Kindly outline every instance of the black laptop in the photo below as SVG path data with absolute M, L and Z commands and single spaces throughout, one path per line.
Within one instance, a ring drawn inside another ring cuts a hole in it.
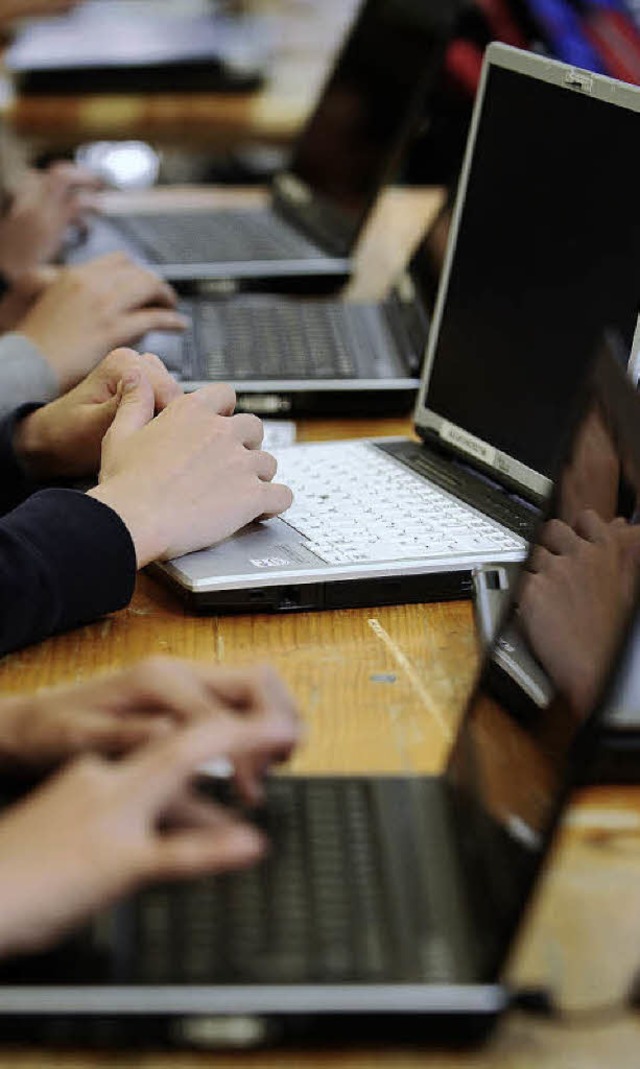
M 463 1040 L 482 1037 L 510 1003 L 503 977 L 509 953 L 571 788 L 593 745 L 597 715 L 614 680 L 621 639 L 633 627 L 633 574 L 626 585 L 609 583 L 606 610 L 578 569 L 571 578 L 581 595 L 582 630 L 567 626 L 564 587 L 543 584 L 535 615 L 519 611 L 518 620 L 539 658 L 553 637 L 547 700 L 524 710 L 516 690 L 503 687 L 494 645 L 487 656 L 442 775 L 278 777 L 269 780 L 267 808 L 251 815 L 266 827 L 274 843 L 268 859 L 249 872 L 149 888 L 108 911 L 51 953 L 6 961 L 0 971 L 0 1020 L 4 1038 L 65 1044 L 171 1044 L 196 1047 L 247 1046 L 276 1042 L 319 1043 Z M 634 497 L 640 492 L 640 403 L 615 363 L 600 362 L 590 398 L 602 413 Z M 576 675 L 554 681 L 555 667 L 588 662 L 589 689 L 576 687 Z M 207 777 L 201 788 L 220 797 L 219 785 Z M 591 563 L 609 574 L 606 554 Z M 221 797 L 233 805 L 233 794 L 227 783 Z
M 361 227 L 382 186 L 398 166 L 402 151 L 422 114 L 425 98 L 440 69 L 444 46 L 452 28 L 456 5 L 446 0 L 365 0 L 317 105 L 297 143 L 288 169 L 275 177 L 269 209 L 133 213 L 99 218 L 83 240 L 67 249 L 66 262 L 78 262 L 119 247 L 155 267 L 170 280 L 216 279 L 234 280 L 249 288 L 289 287 L 315 292 L 336 288 L 348 278 L 351 269 L 350 254 Z
M 409 266 L 401 272 L 386 298 L 377 302 L 354 302 L 323 298 L 296 298 L 263 294 L 241 295 L 229 298 L 202 295 L 181 299 L 180 310 L 191 322 L 186 334 L 152 333 L 144 336 L 144 348 L 157 354 L 186 389 L 193 389 L 215 380 L 231 383 L 237 394 L 237 410 L 275 416 L 344 415 L 351 417 L 378 414 L 387 415 L 409 411 L 415 400 L 446 243 L 442 236 L 450 218 L 450 207 L 446 202 L 423 238 Z

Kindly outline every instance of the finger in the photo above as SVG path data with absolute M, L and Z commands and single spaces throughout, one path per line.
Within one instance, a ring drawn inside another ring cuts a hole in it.
M 213 835 L 210 828 L 170 832 L 157 837 L 147 858 L 145 867 L 148 876 L 163 879 L 192 877 L 209 872 L 222 872 L 247 867 L 258 862 L 267 850 L 267 838 L 255 827 L 235 816 L 229 815 L 216 829 Z
M 84 189 L 98 191 L 105 188 L 104 181 L 98 176 L 87 168 L 68 161 L 56 161 L 47 168 L 47 174 L 57 186 L 61 186 L 67 190 Z
M 188 662 L 169 658 L 153 658 L 134 669 L 131 684 L 130 703 L 170 713 L 175 721 L 185 724 L 199 720 L 208 720 L 217 713 L 225 711 L 218 696 L 213 694 L 203 683 L 193 665 Z
M 277 471 L 277 461 L 270 453 L 263 451 L 257 450 L 252 453 L 252 459 L 258 476 L 262 481 L 269 482 L 273 479 Z
M 162 411 L 169 403 L 182 395 L 182 389 L 159 358 L 154 354 L 147 352 L 140 355 L 140 361 L 143 366 L 153 388 L 156 412 Z
M 100 211 L 101 205 L 98 197 L 85 192 L 75 192 L 72 194 L 68 195 L 65 201 L 65 212 L 67 225 L 79 224 L 87 214 L 96 214 Z
M 126 371 L 121 380 L 117 396 L 118 405 L 112 423 L 105 437 L 111 443 L 116 443 L 127 440 L 131 435 L 144 426 L 153 418 L 155 407 L 152 386 L 140 368 Z
M 175 828 L 182 827 L 217 829 L 221 824 L 224 819 L 226 811 L 223 807 L 191 789 L 187 789 L 171 803 L 163 818 L 163 826 Z
M 182 332 L 188 327 L 189 323 L 187 319 L 175 311 L 161 308 L 146 308 L 138 311 L 121 313 L 114 316 L 113 333 L 114 337 L 113 344 L 119 346 L 126 344 L 141 338 L 146 334 L 152 331 Z
M 247 449 L 258 449 L 262 443 L 264 436 L 264 427 L 262 421 L 256 416 L 249 414 L 237 414 L 232 417 L 231 424 L 231 428 L 236 436 Z
M 546 571 L 555 555 L 550 552 L 543 546 L 537 544 L 533 549 L 527 562 L 527 571 L 534 573 L 540 573 Z
M 291 507 L 293 500 L 293 494 L 290 488 L 283 484 L 268 482 L 263 483 L 263 490 L 261 503 L 260 518 L 268 519 L 281 514 Z
M 227 416 L 232 416 L 236 402 L 236 394 L 233 388 L 225 383 L 217 383 L 200 388 L 189 395 L 190 404 L 202 404 L 209 408 L 217 414 Z
M 606 541 L 608 536 L 608 524 L 600 518 L 594 510 L 590 509 L 586 509 L 581 512 L 577 518 L 575 526 L 576 531 L 582 538 L 595 543 Z
M 75 748 L 76 752 L 91 749 L 106 756 L 119 756 L 148 743 L 153 740 L 164 737 L 176 729 L 176 721 L 167 715 L 155 715 L 119 717 L 103 713 L 87 717 L 87 722 L 83 726 L 83 735 Z
M 296 726 L 286 717 L 274 717 L 248 721 L 221 713 L 216 719 L 210 718 L 175 732 L 172 736 L 152 743 L 139 753 L 128 759 L 123 771 L 127 790 L 140 796 L 148 806 L 159 805 L 174 795 L 195 773 L 202 764 L 220 757 L 230 758 L 234 764 L 254 752 L 266 755 L 270 753 L 279 754 L 297 738 Z
M 175 307 L 177 300 L 175 292 L 171 286 L 151 271 L 129 261 L 114 274 L 113 280 L 113 287 L 119 301 L 124 309 L 133 309 L 139 306 L 154 305 L 160 305 L 169 308 Z
M 250 713 L 263 710 L 270 707 L 288 715 L 296 722 L 298 716 L 297 706 L 289 690 L 277 672 L 269 664 L 261 665 L 247 669 L 226 669 L 201 663 L 194 666 L 203 684 L 217 696 L 238 711 Z
M 580 538 L 569 525 L 557 519 L 554 519 L 545 524 L 540 535 L 540 544 L 542 545 L 552 553 L 560 555 L 571 552 L 579 544 Z

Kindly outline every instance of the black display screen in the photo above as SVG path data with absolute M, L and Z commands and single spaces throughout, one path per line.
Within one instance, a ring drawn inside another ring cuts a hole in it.
M 395 156 L 412 121 L 417 115 L 427 89 L 439 71 L 445 37 L 453 19 L 454 5 L 435 0 L 366 0 L 344 46 L 315 111 L 297 145 L 288 170 L 312 188 L 319 201 L 339 213 L 346 224 L 359 225 L 381 184 L 395 163 Z
M 617 329 L 629 346 L 640 296 L 640 113 L 492 65 L 489 74 L 426 399 L 426 408 L 542 474 L 551 475 L 558 446 L 556 434 L 584 361 L 604 323 Z

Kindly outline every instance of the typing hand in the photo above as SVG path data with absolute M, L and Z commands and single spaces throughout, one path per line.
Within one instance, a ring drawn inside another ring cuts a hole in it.
M 60 251 L 68 226 L 80 224 L 88 212 L 97 208 L 96 194 L 102 187 L 101 181 L 86 169 L 66 162 L 52 164 L 46 171 L 29 170 L 23 178 L 6 212 L 0 219 L 0 269 L 9 280 L 15 281 L 24 273 L 52 260 Z
M 102 439 L 113 421 L 121 398 L 124 383 L 132 376 L 137 384 L 141 376 L 145 380 L 153 408 L 151 414 L 161 411 L 172 400 L 181 395 L 180 389 L 159 359 L 151 354 L 140 355 L 130 349 L 117 349 L 108 355 L 80 384 L 57 400 L 33 412 L 17 424 L 14 436 L 14 450 L 31 477 L 40 481 L 96 474 L 99 469 Z
M 15 953 L 41 948 L 103 906 L 145 882 L 189 877 L 243 867 L 258 861 L 266 847 L 264 836 L 234 811 L 206 800 L 190 785 L 200 765 L 223 756 L 237 766 L 266 767 L 294 747 L 298 733 L 290 707 L 268 707 L 252 716 L 240 715 L 212 699 L 210 716 L 150 742 L 116 763 L 96 756 L 79 758 L 22 801 L 5 812 L 0 823 L 0 953 Z
M 81 266 L 61 269 L 57 278 L 44 292 L 16 328 L 36 344 L 58 377 L 62 392 L 77 384 L 112 348 L 131 343 L 151 330 L 176 331 L 185 329 L 186 321 L 175 310 L 175 295 L 171 287 L 152 272 L 132 262 L 123 254 L 113 253 Z
M 139 568 L 155 559 L 167 559 L 219 542 L 258 517 L 275 515 L 289 508 L 293 497 L 288 487 L 273 482 L 277 467 L 274 457 L 260 449 L 263 435 L 262 422 L 253 415 L 232 415 L 236 397 L 230 386 L 211 385 L 173 401 L 153 420 L 153 398 L 143 382 L 124 392 L 113 423 L 104 438 L 99 485 L 88 493 L 114 509 L 126 524 L 133 539 Z

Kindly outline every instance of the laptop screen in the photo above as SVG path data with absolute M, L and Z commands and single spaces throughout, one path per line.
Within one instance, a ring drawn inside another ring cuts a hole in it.
M 396 156 L 413 120 L 417 118 L 427 89 L 439 71 L 445 36 L 452 22 L 454 6 L 434 0 L 365 0 L 316 108 L 296 146 L 288 173 L 314 194 L 308 223 L 317 225 L 319 208 L 338 235 L 351 243 L 381 185 L 396 164 Z
M 616 327 L 629 348 L 640 295 L 640 201 L 637 176 L 640 171 L 640 89 L 589 76 L 590 92 L 582 93 L 565 85 L 570 67 L 494 45 L 477 105 L 429 347 L 416 419 L 420 431 L 433 433 L 534 494 L 545 493 L 547 477 L 559 447 L 558 434 L 585 354 L 592 351 L 601 323 Z
M 541 528 L 509 612 L 488 655 L 448 764 L 447 775 L 462 873 L 469 900 L 470 932 L 479 977 L 493 980 L 501 966 L 572 777 L 572 758 L 584 737 L 582 729 L 599 701 L 633 607 L 640 557 L 640 402 L 614 359 L 599 358 L 584 413 L 557 485 L 552 516 Z

